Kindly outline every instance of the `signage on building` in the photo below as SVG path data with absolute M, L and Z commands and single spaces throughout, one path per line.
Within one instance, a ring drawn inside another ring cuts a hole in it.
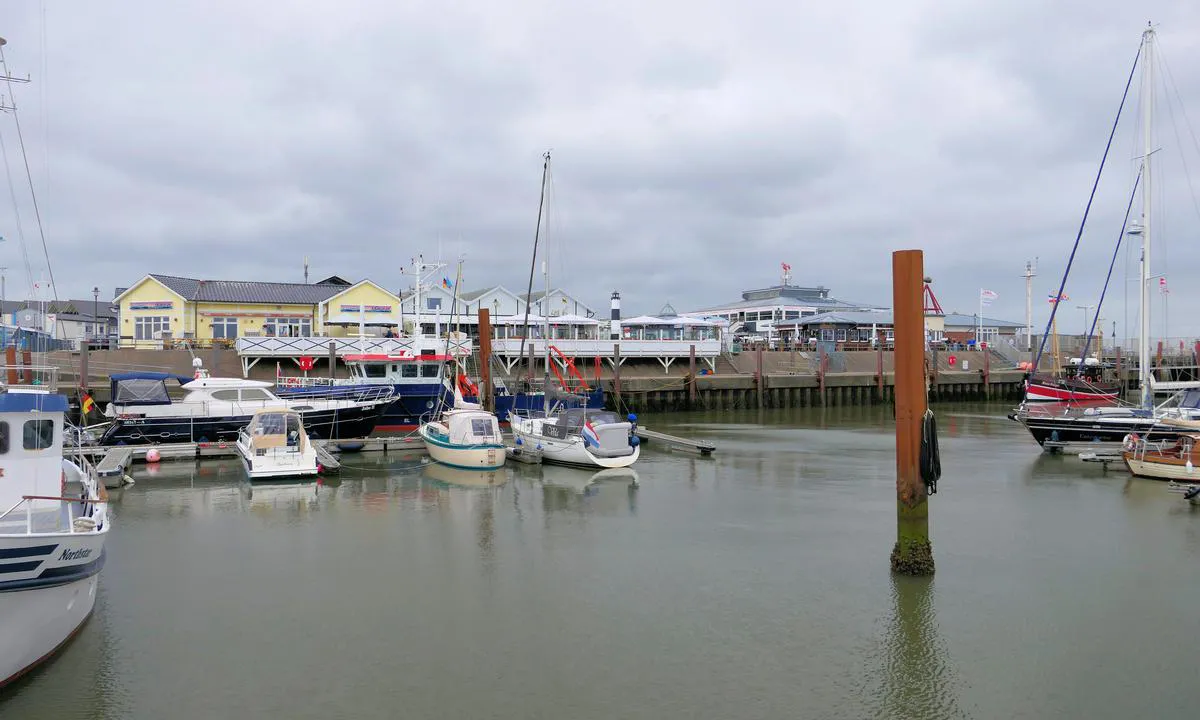
M 152 302 L 134 302 L 130 303 L 130 310 L 168 310 L 173 308 L 173 301 L 154 301 Z
M 362 307 L 361 312 L 370 313 L 392 313 L 392 306 L 388 305 L 366 305 Z M 344 304 L 340 306 L 340 312 L 347 313 L 355 313 L 360 312 L 360 305 L 346 305 Z

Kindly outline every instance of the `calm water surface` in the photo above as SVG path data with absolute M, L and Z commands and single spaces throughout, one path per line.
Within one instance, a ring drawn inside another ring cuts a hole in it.
M 931 510 L 937 577 L 930 581 L 892 578 L 887 565 L 895 530 L 893 438 L 886 409 L 685 414 L 643 419 L 647 426 L 711 439 L 720 447 L 714 459 L 646 450 L 636 467 L 638 486 L 620 474 L 585 487 L 591 474 L 563 468 L 509 468 L 494 488 L 459 485 L 482 477 L 422 464 L 420 457 L 349 456 L 342 477 L 329 484 L 247 486 L 233 460 L 138 469 L 136 485 L 114 494 L 116 519 L 95 616 L 61 656 L 0 696 L 1 718 L 289 718 L 827 718 L 1195 718 L 1200 712 L 1195 667 L 1200 641 L 1200 515 L 1157 483 L 1042 454 L 1000 407 L 938 407 L 945 475 Z

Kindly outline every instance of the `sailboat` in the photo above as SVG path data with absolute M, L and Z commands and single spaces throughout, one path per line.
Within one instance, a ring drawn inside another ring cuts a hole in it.
M 1152 26 L 1143 32 L 1138 58 L 1142 74 L 1142 124 L 1144 148 L 1140 170 L 1131 195 L 1123 233 L 1141 236 L 1139 311 L 1139 404 L 1135 407 L 1094 407 L 1047 411 L 1025 405 L 1012 416 L 1023 424 L 1043 448 L 1068 451 L 1088 449 L 1097 450 L 1105 446 L 1120 448 L 1128 442 L 1128 436 L 1136 435 L 1143 440 L 1153 442 L 1174 441 L 1185 430 L 1171 420 L 1200 420 L 1200 390 L 1185 387 L 1156 407 L 1152 404 L 1155 388 L 1151 365 L 1150 342 L 1150 271 L 1152 230 L 1152 180 L 1151 165 L 1155 148 L 1153 133 L 1154 53 L 1156 34 Z M 1141 213 L 1140 223 L 1130 226 L 1127 219 L 1140 183 Z M 1080 390 L 1086 390 L 1086 380 L 1077 379 Z M 1030 390 L 1036 388 L 1031 377 Z
M 549 339 L 551 335 L 548 312 L 544 312 L 544 386 L 543 407 L 540 416 L 531 411 L 509 411 L 509 422 L 517 445 L 540 450 L 543 462 L 594 468 L 618 468 L 631 466 L 640 457 L 640 442 L 635 434 L 634 419 L 621 421 L 616 414 L 600 408 L 551 406 L 549 368 L 552 361 Z M 548 151 L 543 157 L 544 161 L 533 260 L 536 267 L 538 241 L 540 237 L 550 158 Z M 542 268 L 548 297 L 550 286 L 547 263 L 543 260 Z M 530 291 L 532 287 L 533 266 L 531 267 Z
M 494 414 L 483 409 L 479 403 L 469 403 L 464 400 L 460 379 L 465 375 L 459 371 L 454 377 L 453 407 L 435 413 L 435 418 L 422 423 L 419 428 L 419 433 L 433 461 L 456 468 L 479 470 L 495 470 L 505 465 L 506 453 L 497 418 Z M 456 278 L 451 324 L 453 324 L 458 304 L 458 289 L 461 285 L 462 264 L 460 259 Z M 449 356 L 450 330 L 448 325 L 446 355 Z

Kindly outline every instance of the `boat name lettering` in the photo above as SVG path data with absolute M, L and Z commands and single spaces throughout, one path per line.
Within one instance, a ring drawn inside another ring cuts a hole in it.
M 75 550 L 65 549 L 59 559 L 60 560 L 75 560 L 84 559 L 90 556 L 93 550 L 86 548 L 80 548 L 82 549 Z

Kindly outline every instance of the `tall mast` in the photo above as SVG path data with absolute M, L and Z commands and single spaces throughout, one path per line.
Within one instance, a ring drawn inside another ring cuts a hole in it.
M 413 260 L 414 284 L 414 326 L 413 337 L 416 338 L 423 336 L 422 324 L 421 291 L 421 276 L 423 269 L 423 256 L 419 256 Z M 419 342 L 413 344 L 413 353 L 418 355 L 420 346 Z
M 1141 229 L 1142 240 L 1140 288 L 1139 385 L 1141 406 L 1152 406 L 1150 354 L 1150 324 L 1149 320 L 1150 298 L 1152 181 L 1151 165 L 1154 148 L 1153 138 L 1154 66 L 1153 52 L 1155 32 L 1151 25 L 1143 33 L 1141 97 L 1144 151 L 1142 161 L 1142 206 Z
M 545 357 L 543 385 L 544 391 L 544 412 L 548 416 L 550 407 L 549 393 L 550 385 L 549 381 L 551 356 L 550 344 L 549 297 L 550 290 L 549 267 L 548 259 L 549 255 L 549 245 L 546 245 L 546 249 L 543 255 L 543 272 L 545 284 L 545 290 L 541 305 L 544 322 Z M 543 183 L 543 196 L 544 194 L 545 178 L 548 173 L 550 155 L 548 151 L 545 156 Z

